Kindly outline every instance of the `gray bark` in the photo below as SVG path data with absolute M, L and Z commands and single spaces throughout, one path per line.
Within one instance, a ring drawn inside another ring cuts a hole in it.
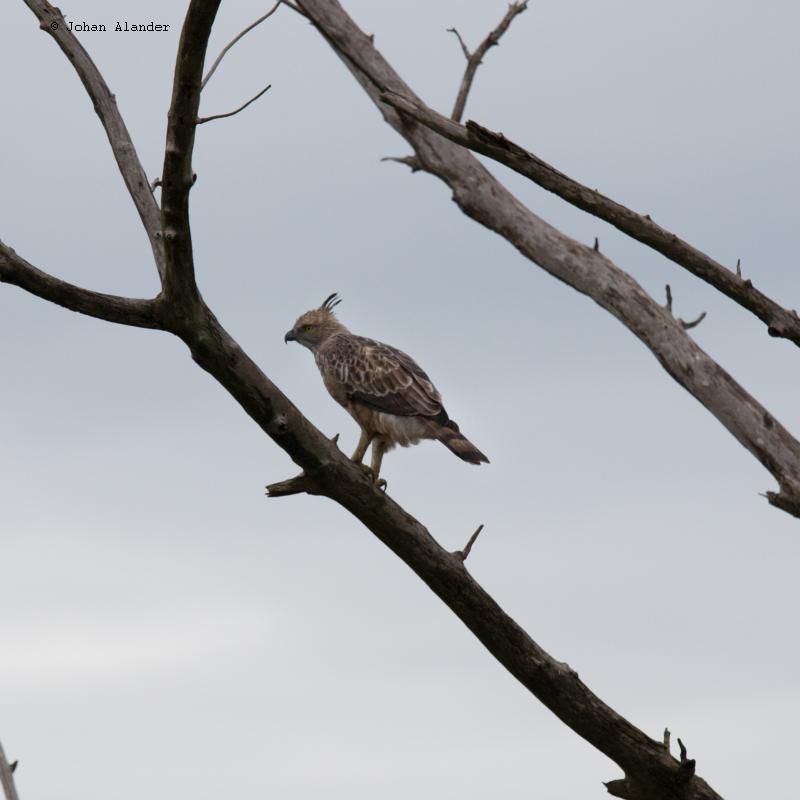
M 300 6 L 353 74 L 382 113 L 385 120 L 413 146 L 415 167 L 438 177 L 451 188 L 453 199 L 465 214 L 503 237 L 527 258 L 578 291 L 586 295 L 619 320 L 648 347 L 668 373 L 707 408 L 749 452 L 775 477 L 780 491 L 766 493 L 771 505 L 800 517 L 800 444 L 768 411 L 692 340 L 682 325 L 668 310 L 650 297 L 636 281 L 595 248 L 580 243 L 563 234 L 526 208 L 467 150 L 418 123 L 410 114 L 402 115 L 393 107 L 406 98 L 416 108 L 426 108 L 375 48 L 372 40 L 355 25 L 337 2 L 302 0 Z M 391 95 L 392 105 L 385 101 Z
M 657 251 L 726 295 L 766 324 L 769 335 L 787 339 L 800 347 L 800 319 L 795 311 L 784 308 L 755 287 L 751 280 L 743 278 L 738 263 L 735 271 L 727 268 L 652 220 L 649 215 L 637 213 L 597 191 L 579 183 L 505 137 L 470 120 L 464 126 L 411 99 L 386 92 L 382 99 L 398 110 L 452 141 L 504 164 L 575 206 L 609 223 L 624 233 Z
M 478 531 L 461 552 L 444 551 L 427 529 L 384 493 L 326 437 L 312 425 L 236 343 L 205 304 L 195 283 L 188 197 L 193 184 L 192 155 L 207 41 L 220 0 L 191 0 L 179 44 L 168 127 L 163 179 L 163 209 L 150 241 L 165 241 L 163 250 L 153 245 L 164 292 L 152 300 L 109 297 L 67 284 L 35 268 L 4 245 L 0 251 L 0 278 L 48 300 L 106 320 L 167 330 L 184 340 L 194 360 L 227 390 L 253 420 L 303 469 L 303 476 L 271 486 L 273 496 L 304 492 L 323 495 L 344 506 L 411 569 L 443 600 L 505 668 L 559 718 L 620 766 L 626 777 L 606 784 L 612 795 L 638 799 L 710 800 L 720 797 L 694 771 L 694 760 L 673 758 L 663 744 L 651 738 L 595 696 L 570 667 L 549 655 L 497 604 L 469 573 L 464 562 Z M 467 151 L 399 113 L 380 99 L 387 90 L 418 101 L 334 0 L 301 0 L 299 5 L 356 76 L 387 119 L 415 148 L 414 164 L 446 181 L 462 210 L 515 245 L 527 257 L 593 299 L 629 327 L 653 351 L 667 370 L 699 399 L 775 476 L 782 490 L 771 501 L 797 514 L 799 445 L 766 411 L 695 345 L 669 311 L 656 303 L 629 277 L 598 252 L 569 239 L 524 208 Z M 112 111 L 100 113 L 115 153 L 131 153 L 117 161 L 138 208 L 149 235 L 153 209 L 138 191 L 143 173 L 123 126 L 108 124 Z M 93 99 L 98 87 L 93 63 L 75 57 L 77 42 L 65 37 L 56 40 L 70 58 Z M 55 10 L 42 0 L 25 0 L 43 24 Z

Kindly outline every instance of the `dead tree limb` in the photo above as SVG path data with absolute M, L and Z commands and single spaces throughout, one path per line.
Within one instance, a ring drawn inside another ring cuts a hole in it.
M 115 98 L 96 66 L 77 38 L 70 30 L 60 10 L 45 0 L 23 0 L 40 22 L 40 28 L 53 38 L 75 69 L 93 103 L 96 112 L 104 128 L 123 179 L 139 215 L 150 242 L 156 266 L 163 280 L 165 263 L 163 244 L 161 237 L 161 214 L 150 187 L 150 183 L 142 166 L 122 117 L 117 107 Z
M 13 774 L 17 761 L 12 766 L 8 762 L 1 743 L 0 744 L 0 784 L 2 787 L 5 800 L 19 800 L 19 796 L 17 792 L 14 780 Z
M 230 41 L 221 51 L 204 77 L 201 82 L 201 90 L 204 88 L 218 67 L 224 57 L 232 47 L 248 33 L 275 13 L 282 4 L 282 0 L 278 0 L 268 11 L 245 28 Z
M 434 111 L 410 95 L 387 92 L 382 99 L 394 108 L 453 142 L 502 163 L 573 205 L 609 223 L 632 238 L 652 248 L 721 292 L 764 322 L 770 336 L 784 338 L 800 346 L 800 318 L 795 310 L 788 310 L 754 287 L 752 281 L 742 279 L 739 263 L 734 272 L 653 221 L 650 216 L 637 213 L 597 191 L 579 183 L 505 137 L 472 121 L 462 125 Z
M 168 121 L 161 190 L 162 220 L 166 259 L 166 269 L 163 283 L 165 293 L 176 305 L 197 304 L 199 297 L 194 276 L 194 266 L 189 219 L 189 192 L 195 180 L 191 162 L 202 86 L 202 72 L 210 34 L 221 0 L 192 0 L 187 11 L 179 41 Z
M 512 2 L 502 20 L 486 37 L 471 54 L 456 28 L 450 28 L 447 32 L 452 32 L 457 38 L 467 63 L 452 113 L 451 118 L 457 122 L 461 120 L 469 93 L 477 70 L 481 63 L 483 58 L 491 47 L 499 44 L 499 40 L 508 29 L 515 17 L 525 11 L 527 7 L 528 0 L 521 2 Z
M 197 119 L 197 125 L 203 124 L 215 120 L 230 117 L 235 115 L 242 111 L 257 100 L 271 88 L 271 84 L 269 84 L 251 98 L 233 111 L 218 114 L 205 117 L 201 117 Z
M 0 241 L 0 282 L 15 285 L 34 295 L 73 311 L 116 323 L 148 328 L 157 328 L 161 326 L 158 320 L 159 300 L 132 299 L 94 292 L 65 282 L 38 269 L 17 254 L 10 248 Z
M 339 18 L 345 12 L 335 3 L 327 14 L 316 11 L 316 0 L 306 0 L 301 4 L 380 109 L 388 123 L 403 136 L 414 149 L 418 168 L 440 178 L 452 189 L 454 201 L 466 215 L 499 234 L 533 262 L 594 301 L 618 319 L 648 347 L 668 373 L 710 411 L 747 450 L 751 452 L 776 480 L 780 491 L 765 494 L 772 505 L 800 518 L 800 443 L 767 410 L 691 339 L 669 312 L 646 293 L 638 283 L 603 254 L 568 237 L 532 213 L 466 150 L 433 132 L 432 126 L 409 125 L 407 119 L 433 115 L 401 80 L 361 31 Z M 400 108 L 414 109 L 414 114 L 397 113 Z
M 425 528 L 375 485 L 371 478 L 310 423 L 237 344 L 204 303 L 195 283 L 188 201 L 193 175 L 191 165 L 204 57 L 211 28 L 220 0 L 191 0 L 181 34 L 168 125 L 162 189 L 165 265 L 163 297 L 143 302 L 159 327 L 175 334 L 186 343 L 194 360 L 220 383 L 264 431 L 302 468 L 309 487 L 345 507 L 411 568 L 446 603 L 501 664 L 573 730 L 615 761 L 625 773 L 625 780 L 614 782 L 622 796 L 643 800 L 656 797 L 668 800 L 718 800 L 719 795 L 665 750 L 662 743 L 652 739 L 596 697 L 572 669 L 551 657 L 508 615 L 468 573 L 461 557 L 442 548 Z M 334 0 L 300 0 L 301 9 L 342 56 L 389 120 L 413 144 L 422 169 L 442 177 L 452 188 L 456 200 L 469 215 L 510 239 L 524 254 L 590 296 L 621 319 L 657 354 L 669 371 L 683 383 L 698 369 L 721 392 L 727 380 L 728 417 L 715 407 L 718 416 L 740 436 L 750 435 L 755 413 L 766 413 L 693 343 L 671 316 L 601 254 L 568 239 L 527 211 L 486 172 L 469 153 L 418 125 L 411 126 L 379 99 L 384 88 L 410 96 L 408 89 Z M 6 269 L 18 285 L 75 310 L 111 319 L 109 298 L 65 285 L 55 286 L 9 256 Z M 774 459 L 773 474 L 781 471 L 795 454 L 795 441 L 772 420 L 763 440 L 764 458 Z M 796 495 L 795 472 L 791 471 L 781 480 L 781 489 Z M 701 403 L 714 405 L 700 392 Z

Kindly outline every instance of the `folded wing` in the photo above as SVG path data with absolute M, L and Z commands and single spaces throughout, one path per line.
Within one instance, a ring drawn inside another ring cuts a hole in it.
M 437 417 L 442 413 L 442 403 L 439 393 L 425 372 L 410 356 L 388 345 L 361 337 L 354 337 L 358 345 L 347 368 L 345 382 L 349 398 L 379 411 L 400 416 L 414 416 Z

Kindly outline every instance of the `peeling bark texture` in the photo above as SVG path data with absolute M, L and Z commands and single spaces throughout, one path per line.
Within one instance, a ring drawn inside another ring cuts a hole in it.
M 596 191 L 577 182 L 499 133 L 490 130 L 471 120 L 462 125 L 409 98 L 386 92 L 382 98 L 388 104 L 450 140 L 507 166 L 575 206 L 609 223 L 624 233 L 655 250 L 703 280 L 751 312 L 766 324 L 769 335 L 787 339 L 800 347 L 800 318 L 795 311 L 786 309 L 754 287 L 751 280 L 742 278 L 740 270 L 731 270 L 654 222 L 647 214 L 641 215 Z
M 117 107 L 115 98 L 96 66 L 77 38 L 70 30 L 60 10 L 45 0 L 23 0 L 40 22 L 40 28 L 52 37 L 69 60 L 84 85 L 105 130 L 120 171 L 149 239 L 159 275 L 163 280 L 165 259 L 161 231 L 160 212 L 145 172 L 141 164 L 123 119 Z
M 667 372 L 682 386 L 698 399 L 775 478 L 780 491 L 766 493 L 772 505 L 800 518 L 800 444 L 779 422 L 694 342 L 674 317 L 643 290 L 636 281 L 597 250 L 574 241 L 542 220 L 523 205 L 466 150 L 398 111 L 382 99 L 390 94 L 408 99 L 414 106 L 425 107 L 375 48 L 370 38 L 357 27 L 336 1 L 303 0 L 298 4 L 376 104 L 386 121 L 411 144 L 419 168 L 441 179 L 451 188 L 454 201 L 466 215 L 503 237 L 529 259 L 586 296 L 617 318 L 651 350 Z

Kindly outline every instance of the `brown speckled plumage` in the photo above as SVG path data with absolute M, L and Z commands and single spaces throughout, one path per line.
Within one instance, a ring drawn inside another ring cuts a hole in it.
M 410 356 L 386 344 L 353 334 L 339 322 L 332 310 L 340 301 L 332 294 L 321 306 L 300 316 L 285 338 L 302 344 L 312 351 L 326 387 L 333 398 L 351 413 L 363 431 L 352 460 L 358 462 L 362 460 L 368 446 L 372 444 L 372 470 L 377 478 L 384 453 L 396 445 L 407 446 L 425 439 L 437 439 L 462 459 L 473 464 L 488 463 L 488 459 L 461 434 L 456 423 L 450 419 L 443 406 L 440 394 L 428 376 Z

